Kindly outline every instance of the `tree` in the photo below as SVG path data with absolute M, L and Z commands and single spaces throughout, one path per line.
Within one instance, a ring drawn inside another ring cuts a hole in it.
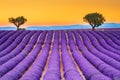
M 17 28 L 18 31 L 20 29 L 18 28 L 28 20 L 26 19 L 22 16 L 18 16 L 20 17 L 14 18 L 12 17 L 8 19 L 10 23 L 13 23 Z
M 99 27 L 101 25 L 105 22 L 105 19 L 102 14 L 95 12 L 97 13 L 90 13 L 84 16 L 86 17 L 83 17 L 83 20 L 91 25 L 93 32 L 95 28 L 95 27 Z

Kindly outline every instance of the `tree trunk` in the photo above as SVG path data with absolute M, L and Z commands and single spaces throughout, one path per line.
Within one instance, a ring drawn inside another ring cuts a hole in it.
M 19 24 L 18 26 L 15 22 L 14 24 L 16 27 L 18 31 L 19 29 Z
M 95 29 L 95 27 L 92 27 L 92 31 L 96 30 Z
M 17 27 L 17 30 L 19 30 L 19 26 L 15 26 Z
M 17 25 L 17 30 L 19 30 L 19 27 Z

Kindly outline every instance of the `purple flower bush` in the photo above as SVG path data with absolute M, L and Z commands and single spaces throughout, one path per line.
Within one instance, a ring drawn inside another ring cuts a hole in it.
M 120 31 L 98 31 L 78 30 L 74 30 L 48 31 L 37 31 L 22 30 L 18 31 L 0 31 L 0 80 L 63 80 L 63 76 L 65 80 L 85 80 L 83 79 L 90 80 L 120 80 Z

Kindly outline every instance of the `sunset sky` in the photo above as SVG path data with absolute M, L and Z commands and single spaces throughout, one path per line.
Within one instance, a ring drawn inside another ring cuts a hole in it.
M 60 25 L 77 24 L 83 24 L 83 18 L 87 13 L 96 12 L 102 13 L 107 21 L 107 22 L 111 22 L 120 23 L 120 0 L 0 0 L 0 26 L 11 25 L 8 21 L 8 18 L 11 17 L 23 16 L 28 19 L 27 23 L 25 25 L 29 26 L 30 25 Z

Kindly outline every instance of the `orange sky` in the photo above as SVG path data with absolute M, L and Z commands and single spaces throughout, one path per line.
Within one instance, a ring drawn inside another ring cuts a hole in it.
M 120 21 L 120 0 L 0 0 L 0 26 L 8 25 L 12 25 L 8 22 L 8 18 L 11 17 L 23 16 L 27 18 L 28 20 L 26 24 L 24 25 L 60 25 L 75 24 L 79 24 L 83 23 L 83 19 L 82 19 L 85 15 L 85 14 L 93 12 L 98 12 L 102 13 L 105 17 L 108 23 L 109 22 L 115 22 L 119 23 Z

